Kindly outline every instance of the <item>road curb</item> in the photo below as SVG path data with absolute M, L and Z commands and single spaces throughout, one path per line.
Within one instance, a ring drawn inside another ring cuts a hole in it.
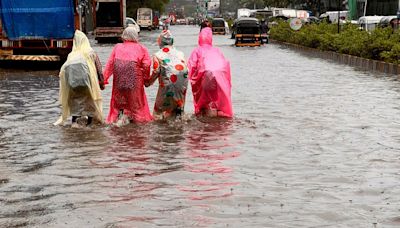
M 400 75 L 400 65 L 398 64 L 389 63 L 381 61 L 373 60 L 351 55 L 346 54 L 342 54 L 330 51 L 323 51 L 313 48 L 303 46 L 274 40 L 270 40 L 270 42 L 278 44 L 300 51 L 305 52 L 313 56 L 326 59 L 330 59 L 342 64 L 346 64 L 347 65 L 352 66 L 366 70 L 385 73 L 387 74 Z

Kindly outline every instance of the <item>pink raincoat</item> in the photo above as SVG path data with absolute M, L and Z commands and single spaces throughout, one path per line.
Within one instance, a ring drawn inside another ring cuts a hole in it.
M 124 41 L 124 43 L 117 44 L 114 48 L 109 58 L 104 71 L 105 83 L 107 85 L 109 79 L 113 74 L 113 80 L 112 95 L 110 103 L 110 110 L 106 122 L 109 123 L 115 123 L 118 119 L 119 111 L 123 109 L 123 114 L 129 117 L 134 122 L 147 122 L 152 120 L 144 88 L 144 81 L 150 79 L 150 70 L 151 60 L 147 49 L 142 45 L 135 41 Z
M 231 80 L 230 65 L 219 49 L 212 46 L 212 30 L 209 28 L 205 28 L 200 31 L 198 43 L 199 45 L 191 54 L 188 62 L 189 76 L 191 83 L 194 99 L 195 115 L 207 115 L 227 117 L 232 117 L 233 115 L 231 96 Z

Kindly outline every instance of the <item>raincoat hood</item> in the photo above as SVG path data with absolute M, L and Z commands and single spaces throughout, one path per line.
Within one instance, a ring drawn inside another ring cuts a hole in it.
M 95 108 L 94 118 L 98 121 L 102 123 L 103 121 L 102 102 L 102 98 L 101 94 L 98 80 L 96 67 L 94 62 L 91 57 L 93 50 L 90 45 L 89 41 L 85 34 L 78 30 L 76 30 L 73 40 L 73 47 L 71 52 L 68 56 L 66 61 L 61 68 L 59 75 L 60 79 L 60 85 L 59 98 L 62 108 L 62 113 L 60 117 L 53 125 L 63 125 L 71 113 L 71 108 L 69 102 L 71 90 L 70 85 L 66 76 L 66 70 L 67 66 L 74 64 L 77 62 L 84 62 L 88 67 L 88 71 L 87 73 L 89 77 L 90 85 L 88 86 L 91 98 L 94 102 Z
M 207 27 L 201 30 L 199 35 L 198 42 L 199 46 L 207 45 L 211 45 L 212 47 L 212 32 L 211 28 Z
M 108 84 L 109 79 L 113 76 L 112 90 L 109 113 L 105 123 L 116 123 L 119 118 L 119 112 L 122 108 L 125 116 L 127 116 L 134 122 L 140 122 L 144 123 L 153 120 L 148 106 L 146 94 L 144 88 L 144 81 L 150 77 L 150 70 L 151 60 L 147 48 L 138 42 L 125 42 L 118 44 L 114 47 L 103 72 L 105 84 Z
M 159 47 L 161 48 L 165 46 L 172 46 L 174 42 L 174 39 L 171 32 L 168 30 L 163 30 L 160 35 L 157 41 L 158 41 Z
M 93 51 L 93 50 L 90 45 L 90 43 L 86 35 L 82 32 L 76 29 L 73 40 L 73 45 L 72 52 L 80 52 L 89 53 Z
M 133 27 L 127 27 L 123 32 L 122 36 L 121 38 L 125 41 L 130 41 L 137 42 L 139 38 L 138 31 Z
M 191 55 L 188 61 L 189 77 L 191 84 L 193 97 L 193 101 L 196 115 L 209 115 L 206 113 L 214 113 L 210 116 L 218 116 L 231 118 L 233 114 L 231 96 L 231 79 L 230 64 L 228 60 L 226 60 L 222 52 L 217 48 L 212 46 L 212 32 L 210 28 L 203 28 L 199 35 L 199 47 L 192 51 Z

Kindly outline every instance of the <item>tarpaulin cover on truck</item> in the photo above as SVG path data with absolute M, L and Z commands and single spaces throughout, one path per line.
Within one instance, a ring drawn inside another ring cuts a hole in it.
M 0 11 L 3 28 L 10 40 L 27 39 L 47 39 L 51 38 L 55 39 L 72 38 L 74 33 L 74 1 L 72 0 L 0 0 Z

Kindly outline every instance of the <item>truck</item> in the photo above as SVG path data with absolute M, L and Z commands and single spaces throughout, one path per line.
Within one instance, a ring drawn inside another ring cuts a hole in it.
M 118 40 L 121 36 L 126 25 L 126 0 L 93 0 L 94 14 L 93 12 L 94 32 L 95 39 L 99 42 L 101 42 L 112 39 L 113 40 Z
M 146 28 L 151 31 L 153 26 L 153 12 L 151 8 L 138 8 L 137 11 L 137 22 L 141 29 L 144 28 Z
M 338 17 L 340 17 L 340 21 L 344 21 L 349 20 L 350 16 L 349 11 L 328 11 L 320 15 L 320 19 L 324 19 L 332 23 L 337 23 L 338 21 Z
M 310 16 L 309 12 L 305 10 L 301 10 L 285 8 L 272 8 L 273 16 L 277 17 L 278 16 L 283 16 L 289 18 L 297 18 L 306 19 Z
M 246 17 L 250 17 L 251 13 L 251 10 L 247 8 L 239 8 L 237 11 L 237 18 Z
M 77 10 L 79 9 L 77 0 L 42 0 L 38 1 L 26 0 L 0 0 L 0 61 L 50 61 L 57 62 L 64 61 L 72 49 L 74 32 L 81 27 L 80 23 L 81 15 Z

